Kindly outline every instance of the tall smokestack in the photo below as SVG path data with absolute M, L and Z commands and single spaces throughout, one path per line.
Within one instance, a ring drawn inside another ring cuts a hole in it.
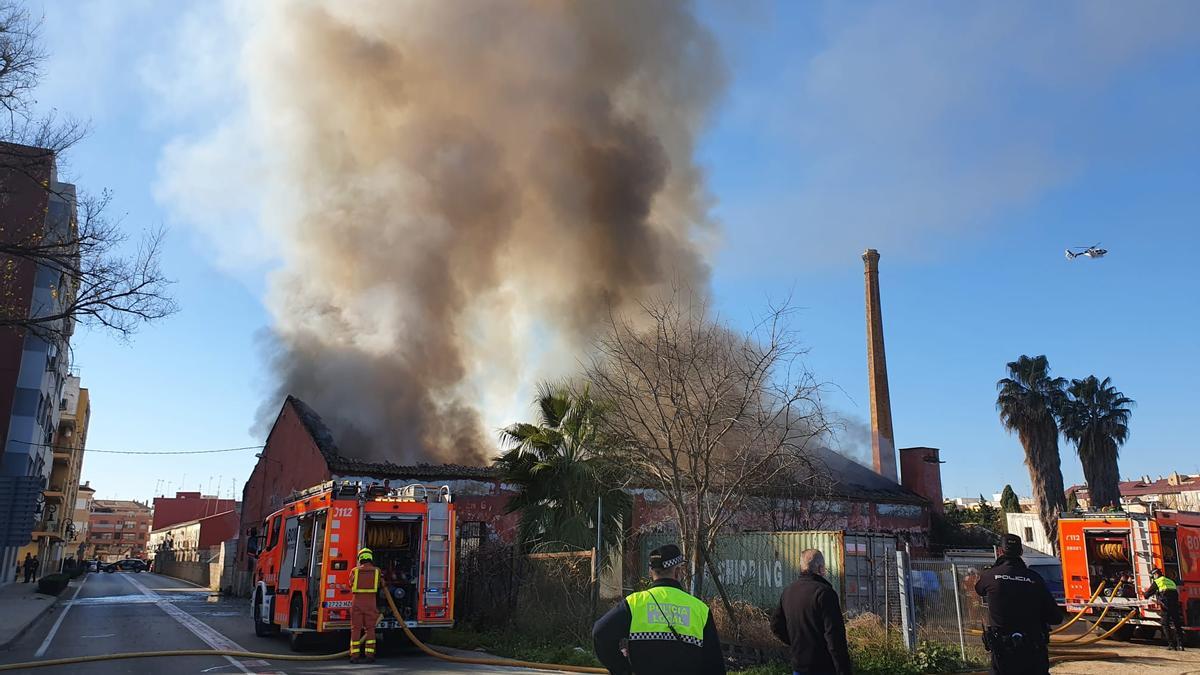
M 879 282 L 878 263 L 880 256 L 876 249 L 867 249 L 862 256 L 865 269 L 867 325 L 867 350 L 869 373 L 873 465 L 876 472 L 893 481 L 898 481 L 895 449 L 885 353 Z

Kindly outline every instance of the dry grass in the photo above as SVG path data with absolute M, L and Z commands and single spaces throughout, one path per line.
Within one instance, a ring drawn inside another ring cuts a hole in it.
M 737 601 L 731 602 L 737 626 L 736 631 L 734 624 L 720 599 L 716 598 L 709 602 L 710 614 L 723 641 L 735 642 L 742 645 L 767 650 L 782 650 L 786 647 L 775 637 L 770 628 L 770 617 L 765 610 L 748 603 Z

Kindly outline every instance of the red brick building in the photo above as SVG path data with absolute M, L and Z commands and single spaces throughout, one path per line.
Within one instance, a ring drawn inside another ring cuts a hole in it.
M 150 550 L 155 553 L 164 550 L 172 550 L 178 552 L 194 552 L 203 551 L 238 537 L 240 522 L 239 514 L 232 509 L 224 512 L 202 518 L 176 523 L 172 523 L 162 528 L 155 528 L 150 534 Z
M 237 502 L 232 499 L 224 499 L 214 496 L 202 496 L 201 492 L 177 492 L 174 497 L 157 496 L 153 501 L 153 513 L 152 530 L 158 530 L 176 524 L 200 519 L 230 511 L 236 510 Z
M 243 490 L 239 558 L 244 566 L 245 537 L 261 531 L 265 517 L 279 508 L 290 493 L 333 479 L 437 482 L 450 485 L 458 508 L 460 531 L 505 541 L 515 539 L 518 515 L 504 513 L 511 492 L 502 484 L 499 472 L 495 468 L 452 465 L 400 465 L 357 460 L 341 455 L 331 432 L 316 413 L 298 398 L 288 396 L 272 428 L 258 462 Z M 818 495 L 763 495 L 731 524 L 738 530 L 791 530 L 824 529 L 895 534 L 919 549 L 926 548 L 932 509 L 928 497 L 889 480 L 833 451 L 816 449 L 814 458 L 831 478 Z M 635 501 L 630 533 L 637 534 L 668 529 L 673 513 L 664 499 L 649 489 L 632 489 Z M 906 467 L 907 482 L 940 498 L 940 467 L 923 459 L 936 449 L 922 448 L 901 451 L 904 459 L 911 455 L 917 468 Z
M 261 532 L 264 518 L 279 508 L 290 493 L 331 480 L 389 480 L 397 482 L 427 482 L 450 485 L 457 508 L 460 532 L 471 531 L 478 536 L 493 536 L 510 542 L 515 535 L 517 516 L 503 513 L 509 494 L 503 490 L 498 472 L 491 468 L 454 465 L 422 465 L 406 466 L 389 463 L 366 462 L 341 455 L 332 435 L 317 413 L 296 397 L 288 396 L 270 432 L 258 462 L 243 489 L 240 540 L 238 550 L 239 565 L 246 570 L 245 543 L 247 536 Z

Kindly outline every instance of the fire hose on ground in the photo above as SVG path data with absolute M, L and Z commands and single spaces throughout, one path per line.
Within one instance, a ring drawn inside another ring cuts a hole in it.
M 1067 629 L 1086 614 L 1088 607 L 1085 606 L 1078 611 L 1068 622 L 1052 630 L 1051 635 L 1059 634 Z M 1105 586 L 1105 582 L 1101 582 L 1091 597 L 1088 599 L 1087 604 L 1094 602 Z
M 1114 633 L 1138 613 L 1135 608 L 1108 631 L 1087 641 L 1074 644 L 1067 644 L 1061 641 L 1052 641 L 1048 649 L 1050 654 L 1049 661 L 1052 665 L 1059 663 L 1071 661 L 1094 661 L 1127 658 L 1115 651 L 1107 651 L 1085 650 L 1079 648 L 1106 639 Z M 983 675 L 990 672 L 986 670 L 974 671 L 967 675 Z
M 1113 591 L 1107 598 L 1107 604 L 1101 613 L 1092 624 L 1084 633 L 1072 637 L 1057 641 L 1059 644 L 1067 643 L 1071 643 L 1079 640 L 1090 633 L 1099 626 L 1109 611 L 1112 607 L 1112 602 L 1120 588 L 1119 584 L 1114 587 Z M 1136 613 L 1136 608 L 1132 613 Z
M 326 655 L 301 655 L 222 650 L 185 650 L 134 652 L 63 658 L 0 665 L 0 671 L 10 671 L 102 661 L 145 658 L 196 656 L 213 656 L 274 661 L 331 661 L 348 657 L 348 650 Z M 389 593 L 385 595 L 388 605 L 407 638 L 421 651 L 431 657 L 454 663 L 578 673 L 609 673 L 606 668 L 551 664 L 494 658 L 452 656 L 437 651 L 427 646 L 410 631 Z

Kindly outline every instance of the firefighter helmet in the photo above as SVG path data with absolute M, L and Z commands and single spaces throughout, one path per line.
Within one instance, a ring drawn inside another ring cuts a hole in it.
M 373 561 L 373 556 L 372 552 L 369 548 L 365 548 L 360 549 L 358 553 L 358 559 L 360 562 L 365 560 L 368 561 Z

